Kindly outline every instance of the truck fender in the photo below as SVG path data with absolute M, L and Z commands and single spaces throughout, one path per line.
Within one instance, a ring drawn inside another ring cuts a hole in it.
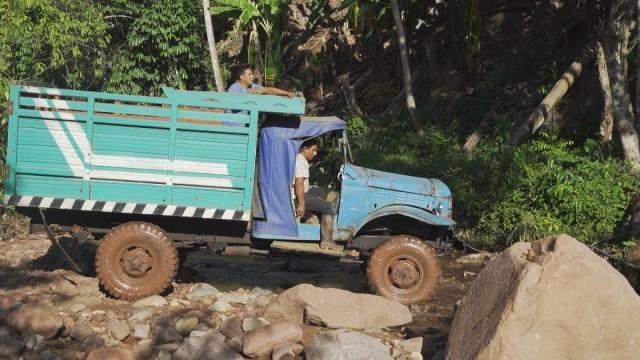
M 378 218 L 393 215 L 400 215 L 408 217 L 430 225 L 439 226 L 452 226 L 456 224 L 452 219 L 446 217 L 442 217 L 420 208 L 403 205 L 390 205 L 376 210 L 368 215 L 362 222 L 355 227 L 353 234 L 357 234 L 366 224 Z

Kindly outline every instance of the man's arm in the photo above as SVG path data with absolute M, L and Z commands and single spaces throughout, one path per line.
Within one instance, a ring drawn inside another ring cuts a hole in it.
M 297 203 L 296 214 L 298 217 L 302 217 L 304 215 L 305 211 L 304 185 L 305 177 L 295 177 L 294 189 Z
M 256 87 L 258 88 L 250 89 L 250 93 L 255 94 L 276 95 L 281 96 L 294 97 L 295 93 L 281 89 L 273 87 Z

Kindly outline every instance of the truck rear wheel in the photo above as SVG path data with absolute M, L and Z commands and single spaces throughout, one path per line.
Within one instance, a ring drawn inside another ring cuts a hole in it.
M 438 261 L 433 249 L 417 238 L 405 235 L 399 235 L 390 238 L 374 249 L 368 262 L 367 273 L 370 287 L 373 292 L 384 297 L 396 300 L 404 304 L 411 304 L 428 299 L 436 287 L 440 271 Z
M 172 242 L 161 228 L 153 224 L 142 222 L 130 222 L 118 226 L 111 230 L 101 241 L 96 254 L 96 272 L 101 284 L 111 295 L 117 298 L 131 301 L 161 293 L 168 288 L 175 277 L 178 267 L 178 253 Z

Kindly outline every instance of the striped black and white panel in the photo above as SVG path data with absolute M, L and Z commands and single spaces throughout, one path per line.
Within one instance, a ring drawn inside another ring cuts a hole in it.
M 148 215 L 176 216 L 193 218 L 214 219 L 248 221 L 250 213 L 246 211 L 179 206 L 173 205 L 162 205 L 124 202 L 104 201 L 29 196 L 11 196 L 5 195 L 3 201 L 4 205 L 12 205 L 20 207 L 31 207 L 106 212 Z

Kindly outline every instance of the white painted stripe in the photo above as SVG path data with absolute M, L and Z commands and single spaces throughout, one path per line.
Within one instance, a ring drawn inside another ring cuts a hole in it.
M 61 93 L 58 89 L 52 89 L 48 88 L 46 89 L 42 89 L 37 87 L 29 86 L 24 86 L 23 88 L 23 92 L 25 92 L 37 94 L 58 95 L 58 96 L 62 94 Z
M 22 196 L 19 201 L 16 205 L 19 206 L 28 206 L 33 198 L 33 196 Z
M 249 218 L 250 213 L 247 211 L 248 212 L 244 212 L 242 217 L 241 220 L 245 221 L 249 221 L 250 217 Z
M 126 203 L 126 204 L 123 210 L 121 211 L 124 213 L 132 213 L 136 205 L 136 203 Z
M 235 213 L 235 210 L 225 210 L 225 211 L 221 218 L 227 220 L 231 220 L 233 217 Z
M 54 198 L 48 197 L 44 198 L 43 197 L 42 203 L 41 201 L 40 207 L 45 208 L 49 208 L 54 200 Z
M 196 209 L 196 207 L 187 207 L 185 210 L 185 212 L 183 214 L 184 217 L 192 217 Z
M 64 200 L 61 206 L 62 209 L 71 209 L 75 201 L 75 199 L 64 199 Z
M 216 210 L 217 209 L 206 209 L 202 217 L 205 218 L 212 218 Z
M 104 212 L 112 212 L 116 204 L 116 202 L 106 202 L 102 210 Z
M 92 171 L 92 178 L 95 179 L 113 180 L 132 181 L 146 182 L 157 183 L 165 183 L 167 176 L 160 174 L 137 173 L 119 172 L 115 171 L 97 170 Z
M 94 205 L 95 205 L 96 200 L 86 200 L 82 206 L 81 210 L 88 211 L 88 210 L 92 210 Z
M 157 170 L 167 170 L 168 164 L 169 163 L 167 159 L 162 159 L 138 157 L 130 157 L 107 155 L 103 155 L 93 154 L 92 163 L 97 166 L 123 167 L 127 168 Z
M 65 124 L 69 130 L 75 142 L 78 146 L 83 155 L 85 161 L 87 160 L 86 156 L 90 156 L 91 152 L 91 146 L 89 142 L 85 131 L 80 123 L 74 122 L 66 122 Z
M 82 160 L 80 159 L 75 151 L 63 151 L 64 148 L 73 149 L 73 147 L 65 134 L 54 134 L 58 131 L 63 131 L 60 123 L 56 121 L 44 121 L 47 127 L 58 147 L 61 151 L 64 157 L 72 172 L 74 177 L 83 177 L 84 167 L 80 168 L 77 164 L 83 164 Z
M 58 112 L 44 111 L 40 111 L 40 116 L 45 118 L 52 119 L 56 119 L 58 118 L 64 120 L 69 120 L 76 121 L 76 116 L 72 113 L 62 111 Z
M 147 204 L 144 209 L 143 208 L 142 214 L 153 214 L 153 213 L 157 207 L 157 205 L 149 204 Z
M 177 207 L 173 205 L 170 205 L 166 207 L 163 213 L 163 215 L 172 215 L 174 214 Z
M 175 160 L 174 171 L 181 172 L 186 172 L 201 173 L 217 175 L 229 175 L 227 164 L 219 163 L 199 162 L 195 161 L 181 160 Z
M 217 187 L 232 188 L 233 186 L 231 180 L 227 179 L 221 179 L 200 177 L 175 176 L 174 180 L 174 184 L 179 185 L 193 185 L 213 187 Z
M 47 99 L 35 98 L 30 98 L 34 101 L 34 106 L 39 107 L 43 107 L 61 109 L 70 109 L 70 106 L 66 100 Z

